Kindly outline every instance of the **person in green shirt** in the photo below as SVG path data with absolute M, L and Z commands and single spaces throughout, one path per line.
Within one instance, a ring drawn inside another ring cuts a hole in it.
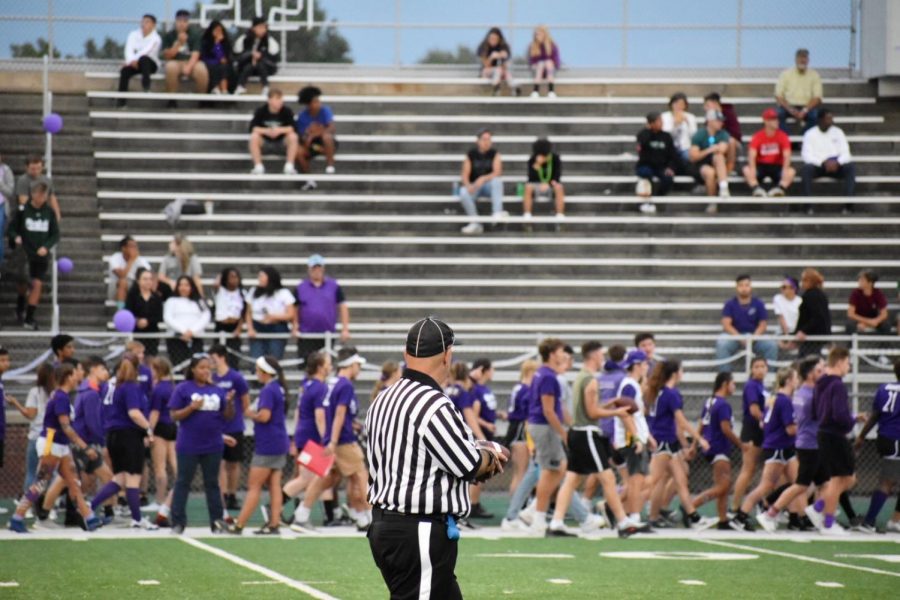
M 729 134 L 723 129 L 724 117 L 719 111 L 709 110 L 706 114 L 706 126 L 695 133 L 691 141 L 689 155 L 695 178 L 706 186 L 707 196 L 715 196 L 718 187 L 718 197 L 723 198 L 730 197 L 726 159 L 729 147 Z M 707 213 L 713 214 L 717 212 L 717 206 L 714 202 L 707 207 Z
M 196 93 L 204 93 L 208 92 L 209 74 L 206 65 L 200 58 L 200 35 L 196 30 L 190 27 L 190 15 L 189 11 L 183 9 L 176 11 L 175 26 L 163 36 L 162 57 L 165 61 L 166 93 L 177 93 L 180 79 L 193 79 Z M 176 101 L 170 100 L 169 106 L 174 107 Z
M 50 249 L 59 242 L 59 229 L 55 213 L 48 204 L 49 188 L 46 183 L 38 182 L 31 188 L 30 199 L 26 204 L 20 206 L 8 228 L 8 236 L 12 248 L 23 248 L 28 264 L 28 279 L 17 284 L 17 317 L 26 329 L 38 330 L 34 315 L 39 302 L 42 289 L 42 281 L 48 270 Z

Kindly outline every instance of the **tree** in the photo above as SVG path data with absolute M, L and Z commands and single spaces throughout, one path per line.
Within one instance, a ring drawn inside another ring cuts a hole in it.
M 13 58 L 40 58 L 49 53 L 49 44 L 47 40 L 41 37 L 33 45 L 30 41 L 22 44 L 10 44 L 11 54 Z M 61 55 L 55 46 L 53 49 L 53 57 L 58 59 Z
M 83 57 L 87 59 L 122 59 L 124 56 L 124 44 L 119 43 L 111 37 L 106 36 L 103 41 L 103 45 L 98 47 L 94 38 L 89 38 L 84 45 L 84 52 Z
M 449 50 L 431 49 L 417 62 L 420 64 L 465 64 L 469 65 L 478 63 L 478 57 L 474 50 L 464 45 L 460 44 L 457 48 L 455 53 Z

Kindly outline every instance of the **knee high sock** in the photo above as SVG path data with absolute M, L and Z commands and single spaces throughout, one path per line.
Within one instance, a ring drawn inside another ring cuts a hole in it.
M 874 525 L 878 516 L 888 497 L 882 490 L 877 490 L 873 493 L 865 519 L 865 524 Z
M 790 487 L 790 484 L 785 484 L 775 490 L 766 497 L 766 503 L 768 507 L 774 505 L 777 500 L 784 491 Z
M 95 510 L 110 498 L 118 494 L 121 488 L 115 481 L 110 481 L 104 486 L 92 500 L 91 505 L 92 510 Z
M 326 518 L 326 521 L 334 521 L 334 510 L 336 503 L 334 500 L 324 500 L 323 503 L 324 510 Z
M 840 500 L 840 505 L 846 515 L 848 519 L 854 519 L 858 516 L 854 509 L 848 493 L 844 492 L 840 495 L 839 502 Z
M 140 488 L 126 488 L 126 494 L 127 502 L 129 506 L 132 518 L 135 521 L 141 521 L 142 518 L 140 510 Z

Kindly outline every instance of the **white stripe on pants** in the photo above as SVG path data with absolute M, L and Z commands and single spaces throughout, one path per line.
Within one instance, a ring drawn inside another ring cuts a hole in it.
M 420 575 L 419 594 L 420 600 L 428 600 L 431 596 L 432 565 L 430 559 L 430 539 L 432 523 L 428 522 L 420 522 L 418 525 L 418 544 L 419 550 L 421 571 Z

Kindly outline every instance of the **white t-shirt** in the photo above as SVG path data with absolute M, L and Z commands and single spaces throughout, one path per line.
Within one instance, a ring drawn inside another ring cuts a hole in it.
M 237 289 L 230 291 L 223 286 L 217 290 L 215 298 L 215 321 L 218 322 L 234 319 L 239 319 L 243 316 L 244 300 L 241 290 Z
M 49 400 L 49 396 L 42 388 L 35 386 L 30 389 L 26 398 L 26 402 L 25 406 L 28 408 L 37 408 L 37 413 L 34 419 L 29 423 L 28 440 L 32 441 L 37 440 L 43 427 L 46 407 Z
M 110 297 L 112 297 L 116 288 L 117 282 L 117 276 L 113 271 L 125 268 L 128 263 L 121 252 L 116 252 L 111 257 L 109 261 L 109 285 Z M 142 267 L 147 270 L 151 270 L 151 264 L 144 258 L 140 256 L 135 259 L 127 274 L 129 286 L 134 283 L 137 270 Z
M 288 306 L 293 306 L 296 302 L 294 295 L 286 288 L 281 288 L 270 296 L 264 296 L 254 297 L 256 286 L 247 291 L 246 301 L 251 307 L 252 320 L 260 323 L 264 321 L 266 316 L 272 314 L 283 314 Z
M 641 385 L 637 381 L 630 377 L 625 377 L 621 382 L 616 394 L 617 397 L 621 397 L 623 389 L 630 384 L 636 391 L 634 399 L 639 411 L 632 414 L 639 440 L 642 444 L 646 444 L 649 438 L 649 427 L 645 417 L 645 407 L 643 402 Z M 626 446 L 626 429 L 620 417 L 614 418 L 614 446 L 617 450 Z
M 774 296 L 773 301 L 774 314 L 783 316 L 788 327 L 788 331 L 792 332 L 796 329 L 799 313 L 799 308 L 802 303 L 802 298 L 797 294 L 792 300 L 788 300 L 784 295 L 779 293 Z
M 687 112 L 683 113 L 685 118 L 681 124 L 675 125 L 674 116 L 671 111 L 667 111 L 661 114 L 663 125 L 663 130 L 671 134 L 675 145 L 677 149 L 684 151 L 688 150 L 691 145 L 691 139 L 698 129 L 697 120 L 693 114 Z

